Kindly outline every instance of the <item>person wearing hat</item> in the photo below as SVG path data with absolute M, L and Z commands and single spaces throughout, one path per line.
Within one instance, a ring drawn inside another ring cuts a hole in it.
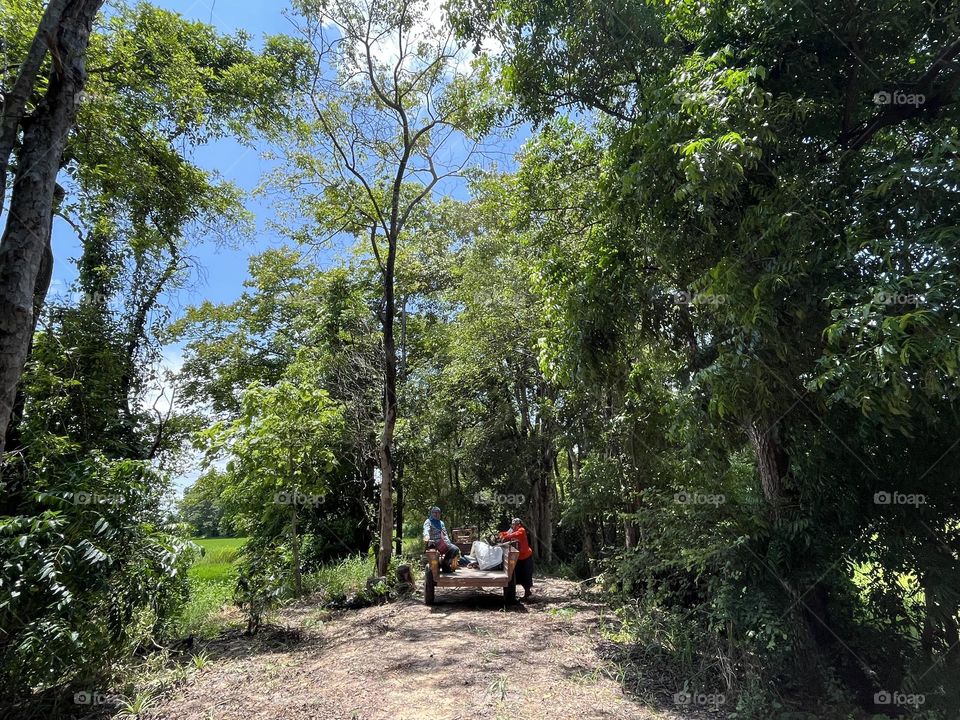
M 500 538 L 504 541 L 517 541 L 519 546 L 519 556 L 514 571 L 516 582 L 524 588 L 523 600 L 529 599 L 532 593 L 533 579 L 533 552 L 530 547 L 526 531 L 522 524 L 520 518 L 513 518 L 510 530 L 500 532 Z
M 450 562 L 460 554 L 460 549 L 450 541 L 444 523 L 440 518 L 441 512 L 439 507 L 435 506 L 430 508 L 429 515 L 423 526 L 423 538 L 428 548 L 435 547 L 442 556 L 441 569 L 446 572 L 452 571 Z

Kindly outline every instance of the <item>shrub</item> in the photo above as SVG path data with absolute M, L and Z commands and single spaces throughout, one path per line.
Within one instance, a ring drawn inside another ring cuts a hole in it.
M 188 595 L 187 570 L 196 550 L 183 536 L 181 527 L 167 523 L 161 506 L 166 483 L 145 463 L 127 460 L 115 461 L 96 454 L 53 471 L 39 462 L 37 471 L 20 469 L 20 492 L 6 496 L 17 503 L 12 513 L 0 519 L 0 561 L 4 570 L 0 578 L 0 681 L 6 696 L 28 698 L 33 690 L 84 683 L 107 682 L 113 665 L 129 656 L 139 647 L 165 641 L 175 632 L 177 616 Z

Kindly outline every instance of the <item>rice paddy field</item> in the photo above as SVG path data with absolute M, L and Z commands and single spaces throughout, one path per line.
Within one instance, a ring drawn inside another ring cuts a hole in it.
M 185 634 L 212 637 L 218 633 L 222 624 L 218 618 L 218 611 L 231 598 L 235 582 L 234 568 L 242 546 L 246 542 L 246 538 L 195 538 L 191 540 L 203 549 L 203 554 L 188 571 L 191 588 L 190 600 L 184 611 L 182 625 Z
M 188 572 L 192 580 L 209 581 L 232 580 L 233 576 L 233 569 L 240 550 L 247 538 L 195 538 L 191 540 L 202 548 L 205 552 Z

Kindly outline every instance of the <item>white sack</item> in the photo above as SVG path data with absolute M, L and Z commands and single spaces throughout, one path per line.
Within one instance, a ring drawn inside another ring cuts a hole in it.
M 503 549 L 498 546 L 492 546 L 482 541 L 474 541 L 471 553 L 482 571 L 494 568 L 502 564 L 503 560 Z

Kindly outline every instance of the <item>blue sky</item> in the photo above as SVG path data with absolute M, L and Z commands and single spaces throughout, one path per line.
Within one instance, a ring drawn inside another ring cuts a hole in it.
M 190 237 L 190 253 L 199 263 L 197 282 L 166 299 L 175 312 L 202 301 L 227 302 L 237 299 L 243 290 L 242 283 L 248 275 L 248 258 L 284 241 L 268 226 L 273 214 L 269 199 L 250 195 L 245 204 L 256 218 L 256 231 L 242 247 L 229 248 L 219 247 L 201 237 Z M 153 4 L 176 12 L 187 18 L 212 23 L 220 32 L 231 33 L 243 30 L 251 35 L 256 47 L 264 35 L 292 32 L 294 27 L 283 15 L 289 4 L 284 0 L 268 0 L 261 2 L 245 2 L 234 0 L 153 0 Z M 253 149 L 227 139 L 196 148 L 190 158 L 200 167 L 214 172 L 248 192 L 254 189 L 272 165 L 261 157 L 262 151 L 271 149 L 269 144 Z M 58 219 L 55 223 L 53 238 L 55 265 L 51 294 L 65 294 L 76 275 L 72 259 L 79 255 L 80 247 L 76 235 L 67 223 Z M 499 148 L 498 162 L 502 167 L 510 163 L 506 153 L 516 152 L 527 132 L 520 132 Z M 464 199 L 466 193 L 464 185 L 457 180 L 449 180 L 437 189 Z M 331 252 L 320 256 L 320 262 L 333 262 L 335 255 Z M 171 347 L 167 356 L 174 364 L 179 348 Z M 439 0 L 427 0 L 431 7 L 439 6 Z
M 198 281 L 171 299 L 175 307 L 183 307 L 208 299 L 215 302 L 226 302 L 236 299 L 242 291 L 242 280 L 247 277 L 248 258 L 281 241 L 266 225 L 272 214 L 269 205 L 261 198 L 249 197 L 246 206 L 256 217 L 256 232 L 247 244 L 239 248 L 219 248 L 201 238 L 191 238 L 191 254 L 198 259 L 202 269 Z M 242 2 L 222 0 L 155 0 L 153 4 L 176 12 L 190 19 L 210 22 L 222 32 L 231 33 L 243 29 L 254 36 L 256 43 L 264 35 L 291 31 L 290 24 L 281 14 L 287 2 Z M 193 154 L 192 160 L 205 169 L 213 171 L 247 191 L 253 190 L 269 167 L 261 158 L 258 150 L 244 147 L 232 140 L 226 139 L 197 148 Z M 53 244 L 55 259 L 54 284 L 51 290 L 62 292 L 76 276 L 72 261 L 80 252 L 78 240 L 70 227 L 60 219 L 55 226 Z M 171 348 L 171 354 L 176 355 L 176 348 Z

